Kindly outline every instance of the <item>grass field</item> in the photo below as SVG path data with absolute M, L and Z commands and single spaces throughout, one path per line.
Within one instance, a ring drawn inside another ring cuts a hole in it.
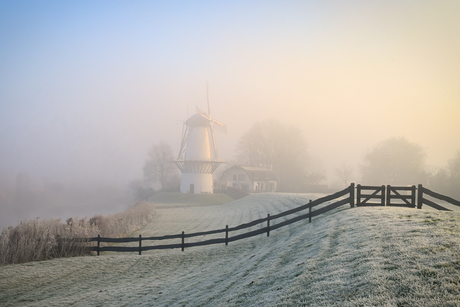
M 312 223 L 302 221 L 272 232 L 269 238 L 263 235 L 231 243 L 227 246 L 216 245 L 179 250 L 145 251 L 142 256 L 136 254 L 106 253 L 98 257 L 78 257 L 0 267 L 0 306 L 7 306 L 405 306 L 460 306 L 460 213 L 381 207 L 350 209 L 344 206 L 314 219 Z M 151 236 L 216 229 L 226 225 L 233 226 L 304 204 L 315 195 L 279 194 L 262 194 L 247 197 L 226 204 L 215 206 L 158 208 L 152 222 L 139 232 L 144 236 Z
M 195 194 L 173 193 L 163 192 L 154 195 L 148 200 L 156 204 L 157 208 L 188 207 L 193 206 L 212 206 L 221 205 L 233 201 L 234 199 L 226 194 Z

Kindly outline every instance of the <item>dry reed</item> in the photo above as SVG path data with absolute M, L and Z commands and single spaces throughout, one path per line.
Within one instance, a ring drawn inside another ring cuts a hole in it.
M 126 236 L 135 231 L 146 224 L 152 219 L 154 212 L 153 204 L 145 202 L 141 202 L 122 212 L 106 216 L 97 215 L 90 219 L 68 218 L 65 223 L 61 223 L 60 219 L 47 219 L 43 220 L 39 219 L 22 221 L 18 226 L 12 227 L 4 228 L 0 236 L 0 265 L 20 263 L 63 257 L 68 257 L 86 255 L 91 254 L 91 244 L 88 239 L 99 235 L 106 237 L 121 237 Z

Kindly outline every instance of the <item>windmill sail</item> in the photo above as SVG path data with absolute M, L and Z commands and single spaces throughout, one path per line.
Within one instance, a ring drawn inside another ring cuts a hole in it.
M 212 120 L 212 125 L 214 129 L 222 133 L 227 134 L 227 126 L 224 124 L 215 120 Z

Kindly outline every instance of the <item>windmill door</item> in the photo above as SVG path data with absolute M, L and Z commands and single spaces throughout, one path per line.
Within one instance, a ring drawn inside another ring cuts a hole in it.
M 194 184 L 190 184 L 190 193 L 194 193 Z

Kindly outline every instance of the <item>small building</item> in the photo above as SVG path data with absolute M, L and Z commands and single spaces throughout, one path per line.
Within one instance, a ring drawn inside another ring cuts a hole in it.
M 257 167 L 241 166 L 235 165 L 226 170 L 222 175 L 220 182 L 221 184 L 221 189 L 226 189 L 226 187 L 231 187 L 239 189 L 245 192 L 252 193 L 275 192 L 277 187 L 277 178 L 276 173 L 269 169 L 261 167 Z

